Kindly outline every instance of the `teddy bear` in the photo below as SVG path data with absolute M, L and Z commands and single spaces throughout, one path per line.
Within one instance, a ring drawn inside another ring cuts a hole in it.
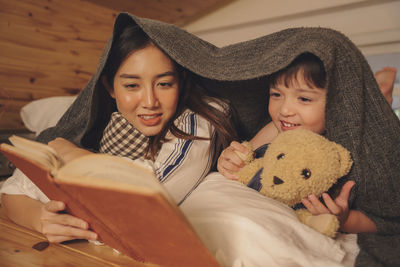
M 265 153 L 255 150 L 253 152 L 248 142 L 243 144 L 249 148 L 250 154 L 244 155 L 237 151 L 244 161 L 245 165 L 238 173 L 238 181 L 255 189 L 264 195 L 279 201 L 292 207 L 300 203 L 302 199 L 307 197 L 312 194 L 319 197 L 341 178 L 349 172 L 353 163 L 349 151 L 339 144 L 331 141 L 320 135 L 308 130 L 299 129 L 282 132 L 266 147 Z M 312 215 L 309 211 L 303 208 L 295 211 L 300 221 L 321 233 L 330 237 L 335 237 L 339 227 L 339 222 L 336 216 L 331 214 Z

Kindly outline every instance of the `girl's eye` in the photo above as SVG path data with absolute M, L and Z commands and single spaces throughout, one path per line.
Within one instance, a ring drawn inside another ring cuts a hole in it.
M 272 97 L 280 97 L 280 94 L 275 92 L 271 92 L 270 95 Z

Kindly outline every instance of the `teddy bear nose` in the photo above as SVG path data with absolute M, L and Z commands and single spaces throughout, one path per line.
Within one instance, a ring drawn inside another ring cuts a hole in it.
M 273 179 L 274 184 L 276 185 L 284 183 L 285 182 L 276 176 L 274 176 Z

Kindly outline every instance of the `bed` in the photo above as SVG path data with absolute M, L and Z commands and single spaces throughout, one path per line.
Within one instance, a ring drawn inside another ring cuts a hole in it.
M 218 173 L 211 173 L 185 201 L 180 207 L 191 223 L 202 240 L 222 266 L 353 266 L 358 252 L 357 237 L 353 234 L 339 234 L 334 240 L 322 235 L 300 223 L 292 209 L 276 201 L 263 196 L 255 191 L 235 181 L 228 180 Z M 72 103 L 76 97 L 54 97 L 37 100 L 30 103 L 21 109 L 21 117 L 26 127 L 36 134 L 48 127 L 53 126 Z

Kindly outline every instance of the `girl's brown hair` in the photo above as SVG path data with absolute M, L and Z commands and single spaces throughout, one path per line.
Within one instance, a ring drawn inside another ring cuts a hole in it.
M 274 87 L 282 83 L 287 87 L 291 86 L 294 81 L 296 81 L 296 77 L 299 72 L 302 74 L 307 85 L 311 88 L 315 87 L 320 88 L 326 88 L 326 73 L 322 61 L 318 57 L 311 53 L 303 53 L 297 57 L 285 68 L 280 70 L 269 77 L 269 83 L 270 87 Z

